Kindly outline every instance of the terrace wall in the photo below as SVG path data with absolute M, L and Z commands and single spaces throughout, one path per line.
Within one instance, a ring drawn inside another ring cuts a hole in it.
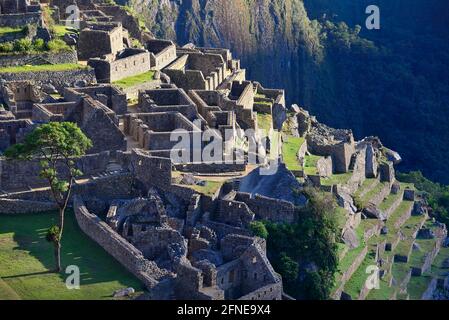
M 4 55 L 0 55 L 0 67 L 20 66 L 24 65 L 31 64 L 30 61 L 37 58 L 45 60 L 50 64 L 78 63 L 77 55 L 76 51 L 70 50 L 66 51 L 56 52 L 46 52 L 35 54 L 20 54 L 20 53 Z

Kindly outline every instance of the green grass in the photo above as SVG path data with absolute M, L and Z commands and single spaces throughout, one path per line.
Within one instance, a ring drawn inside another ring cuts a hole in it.
M 409 295 L 411 300 L 421 300 L 421 298 L 423 294 L 427 289 L 432 279 L 433 278 L 427 275 L 423 275 L 418 277 L 413 277 L 411 278 L 407 288 L 407 291 Z
M 357 299 L 362 289 L 365 285 L 366 281 L 370 275 L 366 271 L 368 267 L 372 265 L 376 265 L 375 256 L 374 252 L 368 252 L 365 258 L 358 268 L 354 273 L 350 279 L 346 282 L 345 286 L 344 291 L 348 294 L 354 299 Z
M 4 36 L 21 33 L 25 32 L 23 27 L 10 27 L 6 26 L 4 27 L 0 27 L 0 36 Z
M 190 187 L 197 192 L 203 194 L 207 196 L 212 196 L 220 189 L 223 184 L 223 182 L 213 181 L 206 181 L 205 185 L 203 186 L 198 185 L 190 186 L 188 187 Z
M 343 208 L 338 206 L 335 211 L 336 219 L 339 230 L 340 229 L 344 228 L 348 219 L 348 212 Z
M 53 28 L 54 33 L 55 31 L 56 36 L 61 37 L 65 35 L 67 33 L 72 33 L 72 30 L 74 29 L 69 28 L 64 25 L 54 25 Z
M 339 266 L 340 274 L 344 273 L 350 266 L 353 262 L 356 257 L 362 252 L 366 245 L 366 243 L 364 239 L 364 230 L 363 226 L 360 225 L 355 231 L 357 238 L 359 241 L 359 245 L 358 247 L 348 251 L 348 252 L 344 257 L 339 263 Z
M 434 247 L 436 242 L 435 239 L 416 239 L 416 244 L 418 244 L 421 249 L 420 251 L 418 250 L 413 250 L 410 259 L 409 263 L 413 266 L 416 267 L 422 267 L 422 266 L 425 261 L 427 254 L 431 252 Z
M 397 193 L 399 194 L 394 194 L 392 193 L 385 198 L 383 202 L 379 205 L 379 209 L 383 211 L 385 211 L 392 207 L 392 206 L 399 198 L 403 196 L 401 192 Z
M 273 127 L 273 124 L 272 115 L 268 114 L 257 113 L 258 124 L 258 128 L 264 130 L 264 134 L 267 135 L 268 135 Z
M 442 247 L 440 250 L 439 254 L 437 256 L 434 260 L 432 265 L 431 272 L 432 276 L 439 277 L 445 276 L 449 271 L 449 269 L 447 268 L 443 268 L 442 266 L 444 262 L 448 257 L 449 259 L 449 247 Z
M 61 71 L 80 70 L 87 69 L 87 67 L 79 64 L 68 63 L 64 64 L 60 64 L 50 65 L 51 64 L 43 65 L 32 65 L 34 66 L 29 65 L 19 66 L 0 68 L 0 73 L 15 73 L 34 72 L 53 71 L 51 72 Z
M 365 179 L 361 186 L 360 187 L 356 192 L 355 195 L 356 197 L 360 197 L 361 194 L 365 192 L 364 191 L 369 189 L 369 188 L 373 187 L 373 185 L 379 182 L 379 180 L 374 178 L 368 178 L 370 179 Z
M 388 184 L 386 183 L 379 183 L 371 190 L 364 195 L 361 199 L 362 203 L 366 205 L 367 205 L 370 200 L 380 193 L 383 188 Z
M 45 240 L 46 230 L 51 226 L 56 224 L 56 213 L 31 214 L 12 216 L 0 216 L 0 276 L 4 283 L 22 299 L 80 299 L 91 300 L 112 298 L 112 294 L 115 290 L 126 287 L 134 287 L 138 293 L 142 291 L 142 284 L 122 266 L 99 246 L 82 233 L 77 224 L 73 212 L 68 211 L 66 217 L 66 226 L 62 243 L 62 266 L 77 265 L 80 269 L 81 278 L 80 285 L 80 290 L 68 290 L 65 285 L 65 280 L 67 276 L 64 272 L 58 273 L 47 272 L 54 267 L 53 246 Z
M 123 89 L 124 89 L 135 86 L 136 85 L 151 81 L 153 81 L 155 72 L 153 71 L 150 71 L 137 75 L 129 77 L 113 82 L 113 84 L 114 84 Z
M 324 179 L 321 180 L 321 184 L 324 186 L 344 185 L 345 184 L 350 180 L 353 174 L 353 172 L 346 172 L 348 173 L 338 174 L 333 174 L 331 177 Z
M 389 287 L 388 283 L 383 279 L 381 279 L 379 285 L 379 289 L 372 289 L 368 295 L 366 300 L 389 300 L 395 292 L 395 288 L 391 287 Z
M 0 278 L 0 300 L 20 300 L 20 298 L 16 292 L 12 289 Z
M 306 174 L 309 175 L 317 175 L 319 174 L 317 168 L 317 163 L 321 156 L 311 155 L 306 155 L 305 158 L 305 165 L 304 169 Z
M 297 155 L 300 148 L 306 140 L 303 138 L 289 136 L 285 142 L 284 142 L 282 147 L 283 159 L 288 169 L 294 171 L 304 169 L 300 166 Z
M 399 287 L 399 286 L 403 281 L 410 271 L 410 265 L 407 263 L 393 263 L 392 272 L 393 278 L 395 279 L 397 286 L 395 287 Z
M 387 219 L 386 226 L 391 230 L 389 231 L 398 230 L 394 226 L 399 219 L 408 211 L 406 210 L 410 210 L 413 205 L 413 201 L 402 201 L 400 205 L 398 207 L 391 215 L 388 220 Z

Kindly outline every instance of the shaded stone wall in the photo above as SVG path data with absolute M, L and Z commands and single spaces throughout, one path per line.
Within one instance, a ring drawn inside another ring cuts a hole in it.
M 171 185 L 171 181 L 172 177 L 171 172 L 172 167 L 171 160 L 164 158 L 152 157 L 139 150 L 135 149 L 132 153 L 130 158 L 131 162 L 131 167 L 136 179 L 142 183 L 148 188 L 152 186 L 160 187 L 162 189 L 167 190 Z
M 27 188 L 29 186 L 41 186 L 47 184 L 46 180 L 41 179 L 39 176 L 40 169 L 39 160 L 22 161 L 16 160 L 7 160 L 3 158 L 0 158 L 0 189 L 7 190 Z M 94 154 L 85 156 L 76 161 L 77 166 L 86 176 L 104 172 L 111 158 L 109 153 L 105 152 L 104 153 Z
M 138 49 L 125 49 L 134 52 L 130 55 L 113 61 L 112 62 L 98 58 L 89 59 L 88 65 L 94 68 L 97 80 L 102 83 L 110 83 L 129 77 L 141 74 L 150 71 L 150 61 L 149 52 Z
M 58 91 L 63 92 L 65 87 L 73 87 L 76 83 L 81 82 L 92 83 L 96 83 L 95 72 L 91 67 L 86 69 L 63 71 L 43 71 L 35 72 L 5 73 L 1 73 L 1 78 L 7 81 L 29 80 L 34 81 L 35 85 L 42 86 L 46 84 L 53 84 Z
M 29 24 L 38 24 L 40 25 L 42 20 L 41 13 L 39 12 L 30 12 L 26 13 L 4 14 L 0 14 L 0 27 L 6 27 L 4 26 L 13 27 L 20 27 Z
M 152 271 L 159 273 L 158 267 L 153 263 L 143 257 L 142 253 L 118 234 L 110 227 L 98 217 L 90 213 L 85 206 L 83 201 L 79 197 L 75 197 L 74 202 L 75 214 L 78 224 L 83 232 L 87 234 L 90 238 L 96 242 L 135 276 L 150 290 L 158 285 L 158 281 L 152 276 Z
M 70 50 L 71 51 L 51 52 L 46 52 L 35 54 L 16 54 L 0 55 L 0 67 L 19 66 L 23 65 L 30 64 L 31 59 L 41 58 L 47 61 L 52 64 L 78 63 L 77 55 L 76 51 Z
M 267 220 L 276 223 L 292 223 L 296 220 L 295 210 L 295 206 L 289 202 L 270 198 L 259 195 L 256 195 L 252 198 L 250 193 L 243 193 L 239 192 L 236 196 L 236 201 L 241 201 L 247 204 L 250 209 L 256 214 L 256 219 L 261 220 Z

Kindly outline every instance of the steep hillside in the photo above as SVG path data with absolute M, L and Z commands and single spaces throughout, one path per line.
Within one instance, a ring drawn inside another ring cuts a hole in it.
M 447 69 L 449 62 L 449 33 L 447 27 L 449 19 L 449 5 L 446 0 L 376 1 L 381 9 L 381 31 L 369 31 L 362 27 L 366 18 L 365 9 L 371 1 L 328 0 L 201 0 L 131 0 L 130 4 L 145 20 L 149 28 L 159 37 L 175 39 L 181 44 L 191 42 L 201 46 L 221 46 L 230 48 L 237 55 L 248 70 L 248 77 L 259 80 L 267 86 L 286 88 L 288 102 L 304 105 L 324 122 L 336 127 L 351 127 L 358 138 L 374 134 L 380 136 L 384 142 L 400 152 L 405 160 L 399 170 L 422 170 L 425 175 L 442 182 L 449 183 L 449 172 L 443 164 L 449 155 L 449 124 L 440 120 L 448 118 L 449 84 Z

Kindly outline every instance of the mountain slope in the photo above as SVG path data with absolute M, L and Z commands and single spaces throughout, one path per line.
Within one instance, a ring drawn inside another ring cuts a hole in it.
M 322 121 L 334 127 L 352 128 L 357 138 L 377 134 L 385 143 L 401 153 L 405 160 L 400 170 L 420 169 L 428 176 L 439 181 L 449 183 L 449 171 L 443 164 L 449 156 L 449 123 L 441 120 L 449 117 L 449 77 L 446 69 L 449 64 L 449 33 L 447 27 L 449 19 L 449 4 L 444 0 L 400 0 L 396 1 L 382 0 L 376 1 L 381 9 L 381 30 L 370 31 L 355 25 L 363 25 L 366 18 L 365 8 L 372 1 L 331 0 L 287 0 L 130 0 L 133 7 L 145 20 L 151 31 L 158 37 L 174 39 L 181 44 L 191 42 L 200 46 L 229 47 L 248 70 L 248 78 L 260 80 L 265 86 L 286 88 L 288 102 L 304 105 Z

